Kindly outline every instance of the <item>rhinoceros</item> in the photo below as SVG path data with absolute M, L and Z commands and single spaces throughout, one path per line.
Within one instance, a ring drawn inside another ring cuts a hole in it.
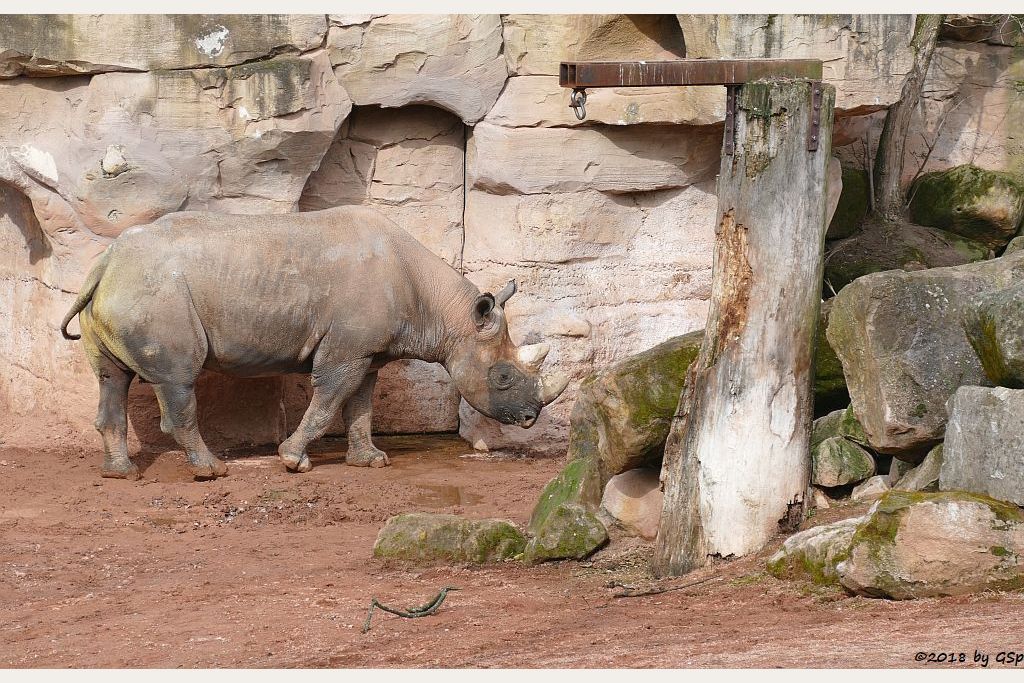
M 413 358 L 443 364 L 465 401 L 490 418 L 527 428 L 534 424 L 542 407 L 559 397 L 569 379 L 561 373 L 541 374 L 547 344 L 515 346 L 510 338 L 503 306 L 517 289 L 513 280 L 496 295 L 484 292 L 393 222 L 369 207 L 341 207 L 315 212 L 265 216 L 178 212 L 124 231 L 101 255 L 60 327 L 64 338 L 82 340 L 101 389 L 96 427 L 104 442 L 103 477 L 138 478 L 138 470 L 128 457 L 126 403 L 130 383 L 135 376 L 152 384 L 161 412 L 161 426 L 184 450 L 196 478 L 218 477 L 227 473 L 226 464 L 210 452 L 198 430 L 194 384 L 202 369 L 246 377 L 293 373 L 312 374 L 312 399 L 297 429 L 278 448 L 285 468 L 303 473 L 311 468 L 307 444 L 324 435 L 339 409 L 343 410 L 348 439 L 347 465 L 385 466 L 389 457 L 371 441 L 371 399 L 378 370 L 392 360 Z M 70 334 L 66 327 L 77 314 L 82 334 Z

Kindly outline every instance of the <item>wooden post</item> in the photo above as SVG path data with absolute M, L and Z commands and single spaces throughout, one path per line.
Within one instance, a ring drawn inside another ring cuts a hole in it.
M 698 358 L 690 368 L 666 446 L 662 474 L 666 496 L 652 567 L 660 575 L 680 575 L 719 559 L 737 557 L 759 550 L 781 528 L 788 528 L 802 520 L 808 483 L 814 346 L 821 292 L 827 192 L 825 186 L 831 151 L 834 87 L 802 80 L 763 80 L 744 84 L 737 95 L 734 154 L 723 155 L 718 185 L 718 214 L 711 303 L 704 341 Z M 809 151 L 813 87 L 820 87 L 820 129 L 815 151 Z

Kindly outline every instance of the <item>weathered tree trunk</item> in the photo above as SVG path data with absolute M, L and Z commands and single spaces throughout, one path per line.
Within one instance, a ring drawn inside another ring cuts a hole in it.
M 875 213 L 888 221 L 900 221 L 906 213 L 902 188 L 902 176 L 904 164 L 906 141 L 913 114 L 918 105 L 924 82 L 934 50 L 940 26 L 944 15 L 918 15 L 911 47 L 914 53 L 914 62 L 903 84 L 900 100 L 889 106 L 879 140 L 873 173 L 873 183 L 875 195 Z
M 665 491 L 664 506 L 653 565 L 657 573 L 679 575 L 709 563 L 716 557 L 740 556 L 760 549 L 780 527 L 801 520 L 808 483 L 814 344 L 820 301 L 826 210 L 826 179 L 831 147 L 834 87 L 822 85 L 818 150 L 808 151 L 813 85 L 806 81 L 763 81 L 744 84 L 737 96 L 735 155 L 723 156 L 718 185 L 718 209 L 711 306 L 699 359 L 691 365 L 666 445 L 662 475 Z

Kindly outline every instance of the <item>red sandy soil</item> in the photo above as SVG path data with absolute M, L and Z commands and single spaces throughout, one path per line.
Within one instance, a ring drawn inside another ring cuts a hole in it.
M 519 564 L 422 568 L 374 560 L 372 545 L 382 523 L 393 514 L 417 510 L 504 517 L 524 524 L 540 489 L 559 468 L 560 461 L 477 456 L 456 437 L 397 438 L 377 439 L 393 458 L 392 468 L 362 469 L 343 465 L 343 441 L 323 441 L 307 474 L 287 474 L 267 448 L 236 454 L 229 459 L 230 477 L 194 483 L 185 469 L 183 455 L 172 451 L 138 458 L 144 477 L 139 483 L 99 478 L 99 450 L 40 452 L 0 448 L 0 667 L 908 667 L 917 652 L 965 652 L 971 664 L 975 648 L 990 654 L 1024 648 L 1024 595 L 1014 593 L 896 602 L 850 597 L 837 590 L 777 580 L 763 573 L 764 554 L 682 578 L 655 582 L 645 570 L 651 544 L 619 539 L 589 561 L 526 567 Z M 435 616 L 407 620 L 377 611 L 370 632 L 360 633 L 371 595 L 392 606 L 407 607 L 426 603 L 445 585 L 458 586 Z M 615 598 L 621 586 L 675 586 L 710 577 L 694 587 L 646 597 Z M 853 514 L 854 508 L 819 514 L 811 523 Z

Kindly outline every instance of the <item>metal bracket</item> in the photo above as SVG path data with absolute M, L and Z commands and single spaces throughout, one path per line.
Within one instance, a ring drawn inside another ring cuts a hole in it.
M 819 146 L 822 99 L 822 81 L 811 81 L 811 93 L 812 103 L 810 124 L 808 132 L 807 147 L 808 151 L 817 151 Z
M 741 86 L 739 85 L 726 85 L 727 96 L 724 134 L 723 151 L 726 156 L 734 156 L 735 146 L 737 101 L 738 92 Z

